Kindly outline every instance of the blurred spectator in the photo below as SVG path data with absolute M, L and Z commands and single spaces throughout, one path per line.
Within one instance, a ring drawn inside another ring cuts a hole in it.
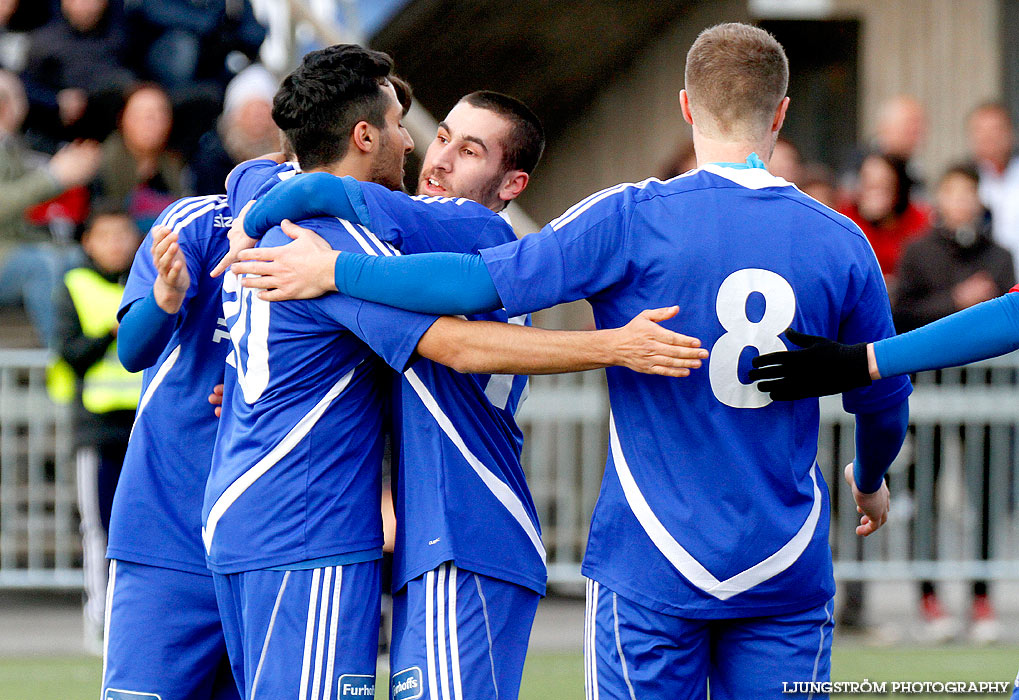
M 836 205 L 836 183 L 834 174 L 831 169 L 823 164 L 815 162 L 809 162 L 802 167 L 801 179 L 798 184 L 799 189 L 822 204 L 834 209 Z
M 916 161 L 917 154 L 925 139 L 927 130 L 927 119 L 924 107 L 916 98 L 909 95 L 898 95 L 885 101 L 879 108 L 874 136 L 870 142 L 856 147 L 847 162 L 840 177 L 840 184 L 845 194 L 858 190 L 860 169 L 863 161 L 869 154 L 874 152 L 895 157 L 904 162 L 912 197 L 916 200 L 925 198 L 925 184 L 923 175 Z
M 25 93 L 17 76 L 0 70 L 0 306 L 23 304 L 43 342 L 50 342 L 54 326 L 52 295 L 60 275 L 78 261 L 78 249 L 66 240 L 54 241 L 46 227 L 32 226 L 25 218 L 26 208 L 54 197 L 69 188 L 88 183 L 97 172 L 100 160 L 99 146 L 92 142 L 69 144 L 45 162 L 33 167 L 30 155 L 18 134 L 28 109 Z
M 957 166 L 948 170 L 938 184 L 934 226 L 926 236 L 911 243 L 902 256 L 898 274 L 898 291 L 895 307 L 896 329 L 901 333 L 927 324 L 955 312 L 1008 292 L 1013 283 L 1013 258 L 1009 251 L 996 243 L 992 238 L 989 218 L 978 196 L 978 173 L 969 166 Z
M 223 112 L 215 128 L 205 133 L 199 141 L 198 148 L 190 160 L 189 166 L 194 178 L 193 191 L 202 194 L 223 192 L 226 177 L 236 164 L 280 149 L 280 132 L 271 117 L 272 102 L 279 81 L 261 65 L 252 65 L 245 69 L 232 80 L 226 90 Z
M 165 150 L 172 125 L 172 113 L 169 98 L 161 88 L 152 84 L 143 84 L 133 89 L 126 99 L 117 130 L 102 145 L 103 157 L 99 178 L 95 184 L 95 200 L 110 208 L 118 208 L 128 212 L 142 230 L 147 230 L 167 205 L 184 195 L 183 167 L 179 157 Z
M 119 476 L 141 389 L 141 373 L 129 374 L 120 363 L 116 352 L 117 312 L 124 289 L 123 284 L 141 239 L 138 229 L 130 217 L 120 212 L 96 213 L 82 236 L 82 247 L 87 258 L 84 264 L 68 271 L 55 293 L 57 336 L 56 348 L 61 361 L 51 369 L 48 384 L 52 397 L 59 402 L 75 402 L 74 414 L 78 495 L 81 524 L 85 586 L 84 620 L 86 649 L 101 654 L 106 588 L 106 542 L 113 496 Z
M 971 152 L 980 176 L 980 196 L 985 206 L 990 210 L 992 217 L 992 228 L 995 240 L 1011 252 L 1015 262 L 1019 265 L 1019 160 L 1016 155 L 1012 119 L 1006 107 L 999 103 L 986 103 L 973 110 L 968 120 L 968 133 Z M 1012 280 L 1019 279 L 1019 268 L 1016 269 Z
M 107 0 L 61 0 L 61 15 L 31 35 L 29 52 L 24 77 L 32 112 L 30 123 L 39 134 L 53 144 L 77 138 L 103 139 L 113 130 L 124 90 L 136 80 L 134 74 L 125 67 L 125 36 L 122 28 L 109 10 Z
M 802 174 L 802 161 L 800 151 L 792 142 L 780 136 L 776 142 L 775 147 L 768 164 L 768 171 L 772 174 L 794 184 L 799 184 Z
M 30 39 L 29 32 L 38 28 L 49 21 L 51 15 L 48 3 L 13 0 L 0 0 L 0 68 L 19 74 L 25 68 Z
M 236 69 L 231 70 L 227 65 L 227 56 L 237 51 L 249 61 L 255 60 L 266 33 L 254 17 L 250 0 L 126 0 L 125 8 L 139 65 L 145 70 L 145 77 L 160 83 L 172 92 L 192 89 L 196 82 L 211 82 L 218 85 L 220 93 Z
M 899 272 L 899 291 L 893 308 L 898 332 L 908 331 L 1007 292 L 1012 285 L 1014 269 L 1012 255 L 992 239 L 987 213 L 979 199 L 977 171 L 969 166 L 957 166 L 949 169 L 939 182 L 936 194 L 935 226 L 925 237 L 912 243 L 903 254 Z M 980 559 L 989 558 L 990 538 L 989 488 L 990 455 L 987 450 L 973 451 L 964 447 L 965 465 L 971 487 L 968 491 L 978 516 L 980 540 L 979 545 Z M 957 632 L 957 624 L 946 612 L 937 595 L 933 582 L 925 581 L 921 584 L 921 610 L 928 638 L 934 641 L 945 641 Z M 976 642 L 987 643 L 997 640 L 999 632 L 985 581 L 975 581 L 973 587 L 971 638 Z M 968 425 L 961 430 L 963 446 L 968 438 L 989 444 L 987 426 Z M 918 464 L 914 468 L 933 469 L 936 489 L 940 468 L 940 450 L 934 450 L 934 464 Z
M 891 296 L 895 294 L 895 275 L 902 252 L 911 240 L 925 231 L 929 225 L 929 216 L 926 210 L 911 202 L 910 195 L 910 182 L 906 172 L 906 164 L 901 158 L 879 154 L 871 154 L 864 159 L 860 167 L 858 193 L 855 201 L 841 208 L 841 212 L 850 218 L 861 227 L 873 247 Z
M 661 179 L 666 180 L 696 168 L 697 166 L 696 156 L 692 140 L 680 143 L 672 156 L 662 169 Z

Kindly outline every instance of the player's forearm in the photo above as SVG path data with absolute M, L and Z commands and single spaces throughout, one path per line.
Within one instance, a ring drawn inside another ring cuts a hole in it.
M 496 322 L 468 321 L 452 317 L 442 317 L 422 336 L 417 347 L 418 354 L 446 365 L 462 373 L 507 374 L 547 374 L 582 371 L 607 367 L 619 361 L 614 351 L 612 331 L 552 331 Z
M 176 314 L 167 313 L 160 308 L 151 292 L 148 296 L 132 304 L 122 318 L 119 326 L 117 350 L 120 361 L 127 370 L 133 372 L 141 371 L 155 364 L 173 333 L 176 321 Z
M 335 261 L 334 280 L 337 290 L 350 296 L 420 313 L 468 315 L 493 311 L 503 306 L 490 274 L 480 255 L 452 253 L 426 253 L 407 256 L 381 257 L 339 252 Z
M 1006 354 L 1019 348 L 1019 294 L 1010 293 L 958 312 L 910 332 L 873 343 L 873 354 L 877 370 L 881 377 L 886 377 L 966 364 Z
M 857 487 L 862 493 L 872 493 L 878 490 L 889 467 L 900 450 L 907 431 L 909 414 L 908 400 L 877 412 L 856 415 L 856 458 L 854 462 L 854 476 Z
M 367 226 L 371 223 L 367 208 L 357 182 L 351 178 L 342 178 L 322 172 L 296 176 L 276 186 L 259 198 L 245 216 L 243 224 L 245 232 L 249 237 L 258 239 L 274 226 L 281 224 L 284 219 L 295 221 L 322 216 L 332 216 Z

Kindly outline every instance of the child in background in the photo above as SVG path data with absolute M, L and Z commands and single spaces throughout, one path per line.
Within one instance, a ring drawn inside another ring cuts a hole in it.
M 67 272 L 55 293 L 56 325 L 56 349 L 61 360 L 51 369 L 49 388 L 54 399 L 63 402 L 74 401 L 74 416 L 78 497 L 81 520 L 85 581 L 85 638 L 87 651 L 101 653 L 107 574 L 105 551 L 111 505 L 140 393 L 141 373 L 131 374 L 122 367 L 116 352 L 117 312 L 123 292 L 123 285 L 141 238 L 133 219 L 125 213 L 109 211 L 94 214 L 82 238 L 82 247 L 87 257 L 86 263 Z

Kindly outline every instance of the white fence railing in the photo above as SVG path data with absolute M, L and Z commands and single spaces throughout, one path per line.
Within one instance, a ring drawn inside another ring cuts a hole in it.
M 855 452 L 852 417 L 842 413 L 838 399 L 823 400 L 818 458 L 832 492 L 833 509 L 831 539 L 839 579 L 1019 579 L 1019 481 L 1016 477 L 1019 415 L 1019 358 L 1012 356 L 964 369 L 921 375 L 911 400 L 913 427 L 906 445 L 890 471 L 893 500 L 892 518 L 880 533 L 862 542 L 853 532 L 858 516 L 841 478 L 841 468 Z M 81 557 L 69 412 L 49 402 L 45 390 L 45 351 L 0 351 L 0 588 L 73 588 L 81 585 Z M 592 373 L 532 378 L 531 393 L 520 415 L 526 438 L 524 461 L 543 531 L 552 582 L 577 583 L 590 515 L 598 494 L 605 459 L 608 407 L 603 373 Z

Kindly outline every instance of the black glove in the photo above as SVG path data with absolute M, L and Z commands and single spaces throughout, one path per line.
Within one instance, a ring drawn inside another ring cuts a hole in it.
M 788 339 L 804 349 L 794 351 L 774 352 L 753 358 L 749 378 L 753 381 L 764 380 L 757 385 L 758 389 L 769 394 L 773 400 L 795 400 L 839 393 L 871 384 L 866 344 L 845 345 L 822 337 L 803 334 L 790 328 L 784 333 Z

